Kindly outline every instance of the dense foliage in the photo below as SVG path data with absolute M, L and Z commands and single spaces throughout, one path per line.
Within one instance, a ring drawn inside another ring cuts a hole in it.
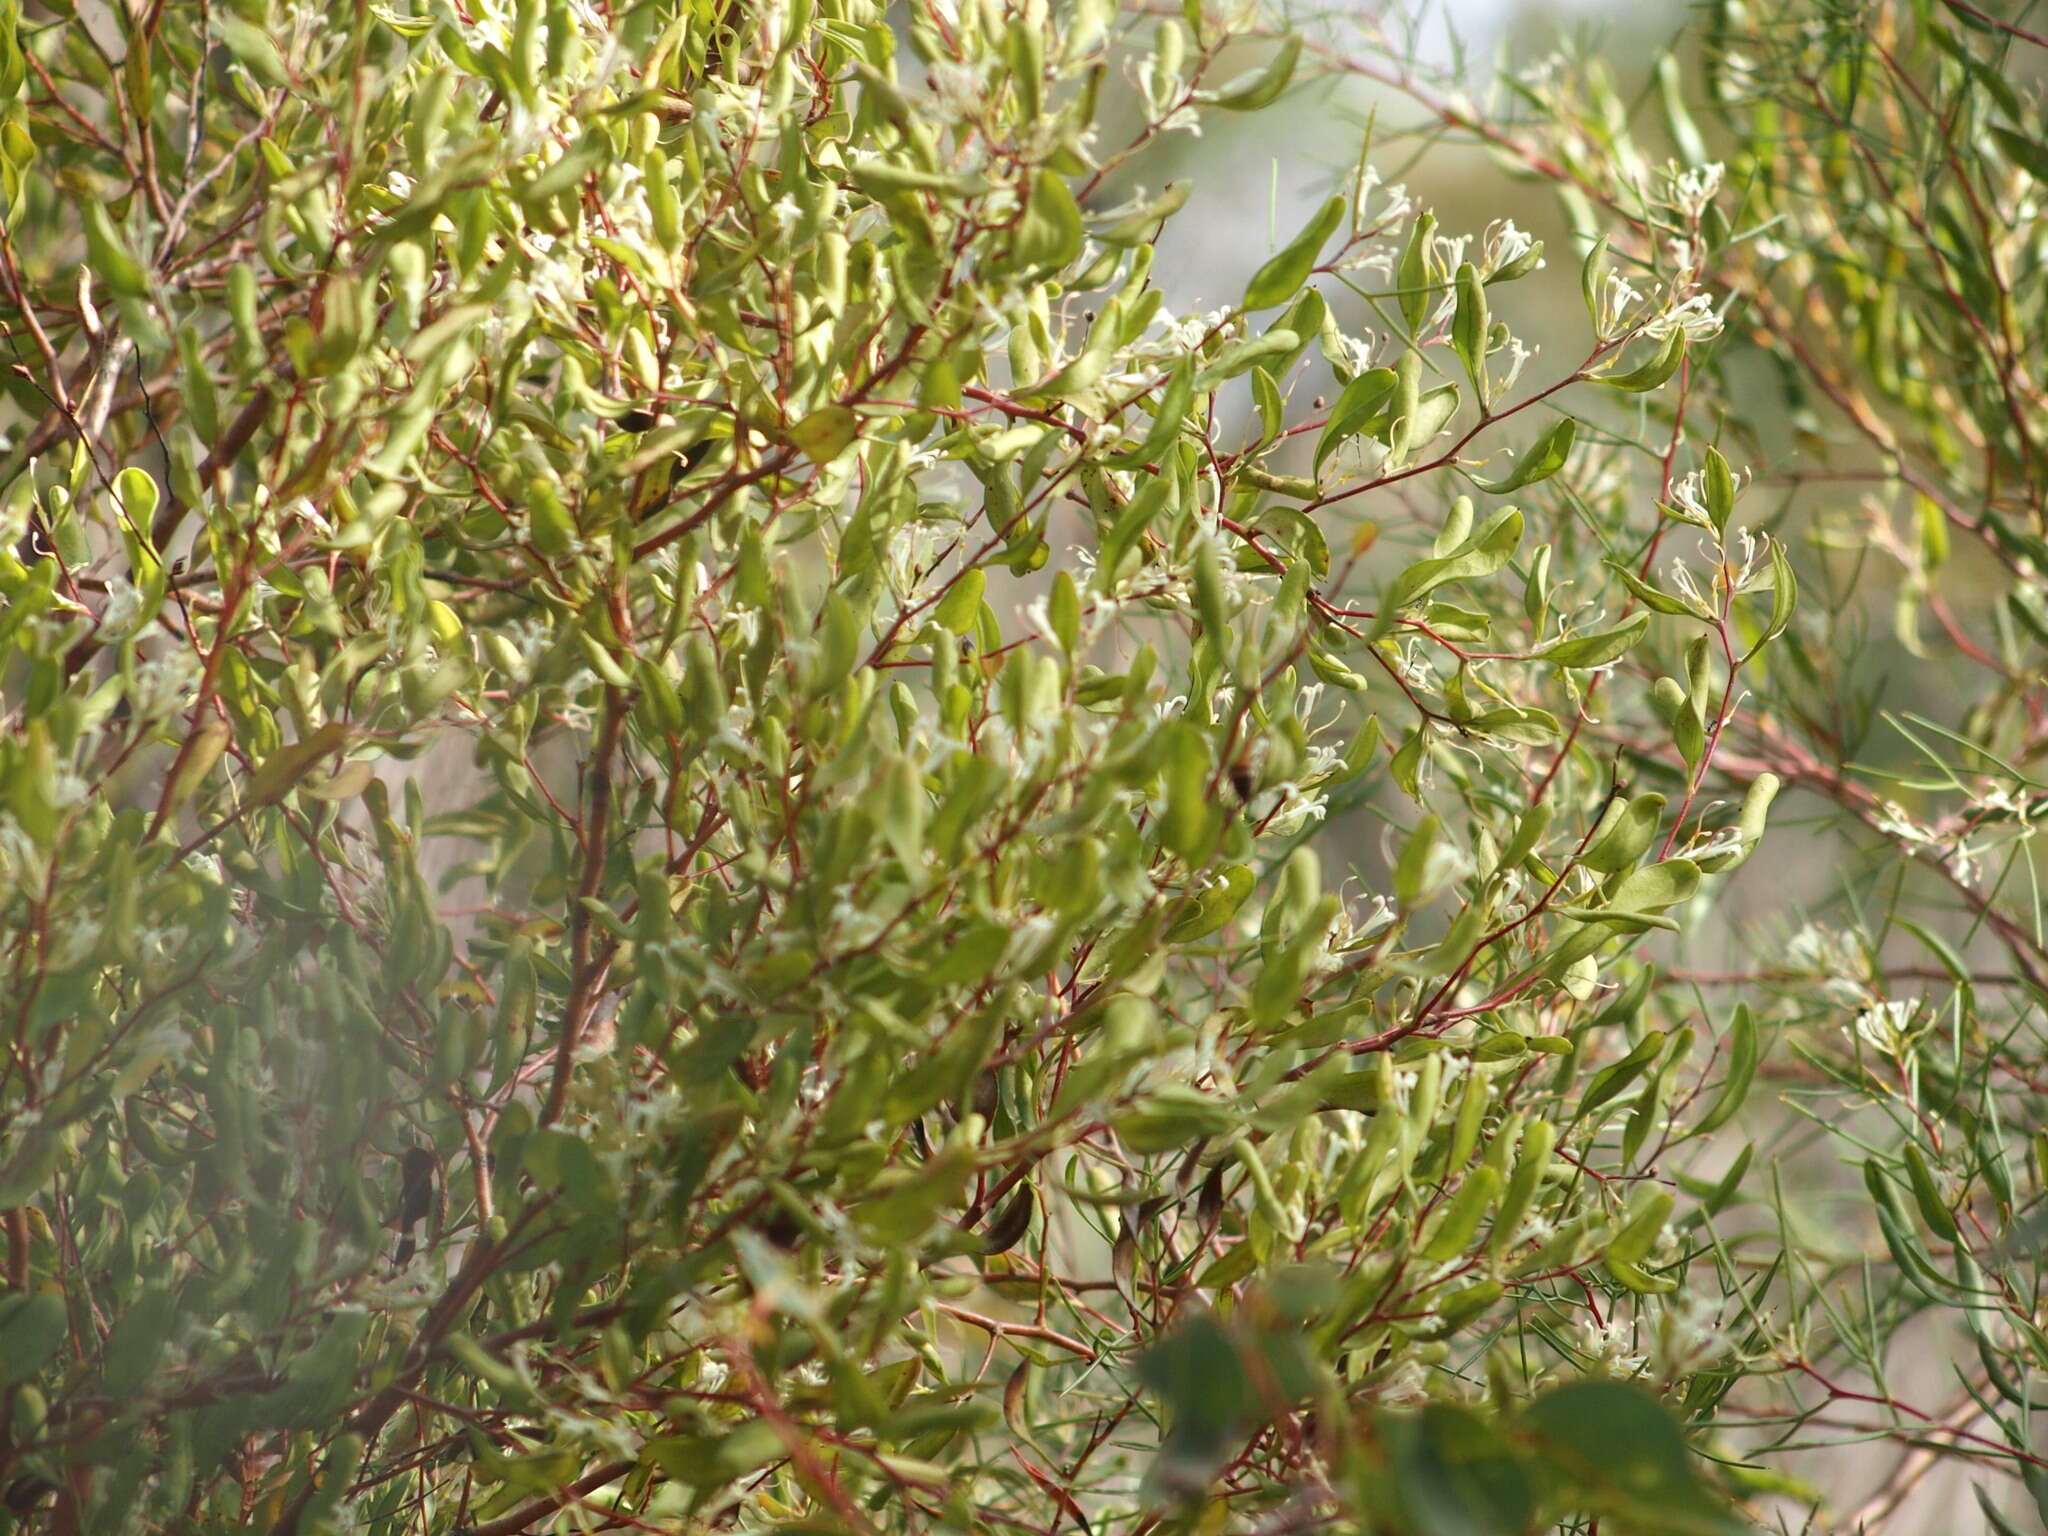
M 1768 1070 L 1786 1112 L 1767 1124 L 1773 1179 L 1749 1192 L 1765 1217 L 1727 1228 L 1723 1285 L 1772 1276 L 1771 1319 L 1744 1351 L 1746 1446 L 1770 1464 L 1885 1436 L 1897 1449 L 1877 1458 L 1839 1518 L 1843 1529 L 1957 1529 L 1973 1486 L 1986 1531 L 2038 1530 L 2048 1518 L 2048 1470 L 2036 1421 L 2048 1359 L 2041 1307 L 2048 1165 L 2048 967 L 2036 833 L 2048 793 L 2042 774 L 2048 559 L 2048 220 L 2048 127 L 2041 104 L 2048 34 L 1964 1 L 1799 8 L 1719 6 L 1696 40 L 1697 87 L 1667 59 L 1645 99 L 1625 108 L 1599 65 L 1562 58 L 1528 89 L 1533 121 L 1488 135 L 1504 156 L 1555 185 L 1584 233 L 1622 218 L 1658 269 L 1691 267 L 1717 296 L 1731 332 L 1692 405 L 1720 422 L 1726 450 L 1757 466 L 1758 520 L 1797 539 L 1805 585 L 1799 629 L 1751 706 L 1730 722 L 1717 762 L 1731 784 L 1768 772 L 1790 786 L 1822 878 L 1785 861 L 1741 967 L 1673 978 L 1755 1000 L 1785 1026 Z M 1724 155 L 1726 190 L 1702 245 L 1673 230 L 1637 188 L 1660 139 L 1694 163 Z
M 1738 1531 L 1740 1500 L 1812 1501 L 1770 1455 L 1858 1402 L 1916 1444 L 1898 1482 L 1949 1448 L 2031 1469 L 2028 1378 L 2048 1367 L 2033 1311 L 2042 938 L 2030 896 L 2042 609 L 2040 115 L 2007 80 L 2024 31 L 1885 9 L 1757 21 L 1720 9 L 1693 90 L 1669 60 L 1641 130 L 1600 72 L 1564 60 L 1482 109 L 1431 87 L 1393 50 L 1186 6 L 525 1 L 323 11 L 256 0 L 112 9 L 0 2 L 0 316 L 12 351 L 0 496 L 0 1402 L 0 1528 L 67 1531 L 996 1530 Z M 1504 216 L 1453 229 L 1382 175 L 1407 150 L 1354 134 L 1328 199 L 1213 314 L 1169 314 L 1157 276 L 1202 235 L 1160 157 L 1221 116 L 1297 111 L 1306 86 L 1362 75 L 1564 196 L 1577 238 L 1541 244 Z M 1839 917 L 1740 973 L 1668 961 L 1711 924 L 1784 784 L 1868 829 Z M 1986 1420 L 1912 1431 L 1885 1353 L 1916 1313 L 1981 1345 Z M 1896 643 L 1944 674 L 1910 715 L 1854 664 L 1876 560 L 1897 568 Z M 1812 1127 L 1852 1141 L 1879 1224 L 1774 1199 Z M 1746 1102 L 1768 1077 L 1808 1116 L 1784 1128 Z M 1885 728 L 1884 787 L 1848 765 Z

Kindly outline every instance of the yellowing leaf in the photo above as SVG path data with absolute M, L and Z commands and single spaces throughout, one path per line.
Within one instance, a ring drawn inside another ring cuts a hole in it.
M 832 405 L 813 411 L 789 429 L 789 442 L 815 464 L 822 466 L 837 458 L 854 441 L 857 434 L 857 418 L 851 409 L 842 405 Z

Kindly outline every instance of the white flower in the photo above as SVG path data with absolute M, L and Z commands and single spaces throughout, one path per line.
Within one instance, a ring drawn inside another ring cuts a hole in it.
M 84 803 L 91 787 L 86 780 L 65 769 L 58 769 L 47 778 L 43 785 L 43 792 L 54 808 L 60 809 Z
M 1604 1323 L 1583 1322 L 1578 1329 L 1581 1350 L 1596 1362 L 1619 1375 L 1632 1376 L 1642 1371 L 1647 1363 L 1646 1357 L 1634 1350 L 1634 1325 L 1619 1318 L 1611 1318 Z
M 1379 1387 L 1376 1397 L 1379 1402 L 1395 1406 L 1419 1403 L 1427 1399 L 1428 1374 L 1425 1367 L 1412 1357 L 1403 1360 Z
M 1694 471 L 1672 484 L 1669 509 L 1678 519 L 1711 530 L 1712 522 L 1705 501 L 1703 472 Z
M 1523 75 L 1524 81 L 1533 90 L 1539 90 L 1555 82 L 1569 72 L 1570 61 L 1562 51 L 1553 51 L 1527 67 Z
M 2031 801 L 2019 796 L 2009 785 L 1999 784 L 1979 796 L 1978 803 L 1985 810 L 2009 815 L 2024 822 L 2030 820 L 2048 805 L 2048 800 Z
M 1383 248 L 1367 244 L 1358 247 L 1339 261 L 1336 270 L 1343 272 L 1370 272 L 1385 276 L 1391 276 L 1395 261 L 1391 252 Z
M 1676 306 L 1654 317 L 1643 326 L 1643 334 L 1658 339 L 1666 338 L 1674 331 L 1683 332 L 1689 340 L 1704 341 L 1718 335 L 1722 329 L 1722 317 L 1715 312 L 1707 295 L 1694 294 Z
M 1687 218 L 1696 220 L 1719 191 L 1726 170 L 1721 162 L 1712 162 L 1696 168 L 1682 170 L 1673 164 L 1666 167 L 1668 205 Z
M 115 634 L 126 634 L 140 608 L 140 596 L 134 585 L 121 575 L 114 575 L 108 579 L 106 598 L 100 614 L 100 623 Z
M 1627 327 L 1629 311 L 1641 300 L 1642 294 L 1619 274 L 1609 273 L 1595 295 L 1595 333 L 1604 340 L 1621 334 Z
M 1788 962 L 1797 967 L 1816 970 L 1833 970 L 1848 952 L 1839 935 L 1812 923 L 1806 923 L 1786 942 L 1785 955 Z
M 1375 340 L 1369 336 L 1357 337 L 1338 335 L 1337 340 L 1342 353 L 1341 362 L 1353 375 L 1365 372 L 1371 368 L 1376 350 Z
M 1232 310 L 1216 310 L 1203 315 L 1183 319 L 1173 327 L 1170 338 L 1176 347 L 1184 350 L 1198 345 L 1220 328 L 1224 339 L 1239 326 L 1240 318 Z
M 1901 999 L 1888 999 L 1877 1002 L 1857 1015 L 1854 1021 L 1854 1032 L 1866 1043 L 1889 1056 L 1900 1057 L 1911 1040 L 1912 1032 L 1910 1028 L 1917 1006 L 1917 1000 Z
M 1294 783 L 1281 783 L 1253 804 L 1254 819 L 1262 823 L 1266 832 L 1275 837 L 1291 836 L 1312 822 L 1321 823 L 1327 814 L 1327 807 L 1319 797 L 1306 794 Z M 1269 796 L 1273 802 L 1273 809 L 1261 812 Z
M 1704 610 L 1708 606 L 1697 586 L 1688 565 L 1682 558 L 1673 558 L 1670 567 L 1672 585 L 1683 600 Z
M 136 667 L 130 697 L 131 706 L 138 717 L 147 718 L 159 716 L 183 704 L 191 685 L 198 677 L 203 665 L 191 651 L 177 648 L 142 662 Z
M 1663 1299 L 1658 1311 L 1654 1352 L 1661 1372 L 1670 1376 L 1684 1369 L 1695 1368 L 1726 1353 L 1731 1343 L 1721 1328 L 1717 1311 L 1701 1293 L 1683 1288 Z
M 1495 382 L 1495 390 L 1502 393 L 1512 388 L 1519 378 L 1527 363 L 1540 354 L 1540 347 L 1531 348 L 1525 345 L 1520 338 L 1511 334 L 1508 339 L 1508 362 L 1505 375 Z
M 1880 810 L 1875 825 L 1878 830 L 1897 840 L 1910 845 L 1931 845 L 1938 841 L 1936 832 L 1913 822 L 1903 808 L 1889 799 L 1880 800 Z
M 1739 827 L 1731 826 L 1722 829 L 1710 837 L 1690 844 L 1685 851 L 1685 857 L 1697 862 L 1720 854 L 1740 851 L 1743 841 Z
M 1358 176 L 1358 188 L 1354 201 L 1360 226 L 1373 225 L 1384 228 L 1399 223 L 1415 210 L 1415 203 L 1407 191 L 1407 182 L 1396 182 L 1386 190 L 1386 198 L 1376 213 L 1367 214 L 1372 204 L 1372 194 L 1380 185 L 1380 171 L 1377 166 L 1366 166 Z
M 1465 261 L 1465 252 L 1471 238 L 1469 234 L 1454 237 L 1439 235 L 1434 238 L 1435 249 L 1444 270 L 1454 271 Z
M 1414 1068 L 1395 1068 L 1390 1075 L 1390 1104 L 1395 1111 L 1405 1113 L 1409 1107 L 1413 1092 L 1421 1074 Z
M 842 891 L 831 910 L 828 925 L 841 945 L 852 950 L 865 945 L 881 933 L 884 919 L 866 904 L 857 902 Z
M 1756 572 L 1759 549 L 1758 539 L 1746 525 L 1737 525 L 1735 532 L 1735 541 L 1740 548 L 1742 557 L 1740 564 L 1736 567 L 1733 583 L 1735 590 L 1743 590 Z M 1769 543 L 1766 535 L 1765 548 Z
M 1533 237 L 1519 228 L 1512 219 L 1497 221 L 1488 227 L 1483 245 L 1483 259 L 1487 272 L 1492 273 L 1511 265 L 1529 252 L 1535 244 Z M 1539 268 L 1546 264 L 1538 261 Z
M 1520 1242 L 1540 1247 L 1557 1235 L 1557 1226 L 1550 1218 L 1540 1213 L 1533 1213 L 1525 1218 L 1517 1235 Z

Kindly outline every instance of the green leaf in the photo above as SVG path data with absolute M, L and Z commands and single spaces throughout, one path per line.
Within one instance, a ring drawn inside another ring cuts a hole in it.
M 1487 301 L 1479 275 L 1471 262 L 1460 263 L 1455 277 L 1456 305 L 1452 326 L 1453 346 L 1476 390 L 1483 386 L 1483 368 L 1489 321 Z
M 1252 391 L 1260 422 L 1260 434 L 1257 446 L 1262 448 L 1274 441 L 1286 427 L 1284 402 L 1277 383 L 1271 374 L 1263 367 L 1254 367 L 1251 373 Z M 1307 482 L 1301 482 L 1308 487 L 1308 496 L 1315 495 L 1315 487 Z
M 1508 476 L 1495 482 L 1475 481 L 1479 488 L 1489 494 L 1505 494 L 1552 477 L 1564 467 L 1575 439 L 1576 421 L 1569 417 L 1561 417 L 1525 453 Z
M 1191 943 L 1219 930 L 1240 910 L 1256 883 L 1253 872 L 1244 865 L 1231 865 L 1215 873 L 1196 900 L 1192 910 L 1186 911 L 1166 933 L 1166 942 L 1177 945 Z
M 1597 322 L 1600 310 L 1600 290 L 1603 285 L 1606 271 L 1604 259 L 1610 244 L 1610 237 L 1603 232 L 1593 241 L 1582 263 L 1581 274 L 1582 297 L 1589 319 Z
M 1909 1186 L 1924 1221 L 1937 1238 L 1950 1242 L 1956 1241 L 1959 1229 L 1955 1216 L 1942 1196 L 1919 1146 L 1909 1140 L 1901 1150 L 1901 1160 L 1907 1172 Z
M 1395 454 L 1404 455 L 1426 445 L 1439 436 L 1456 412 L 1459 402 L 1457 385 L 1445 384 L 1423 393 L 1412 412 L 1394 421 L 1391 433 Z
M 1787 629 L 1796 610 L 1798 597 L 1797 581 L 1789 559 L 1780 540 L 1772 539 L 1770 543 L 1770 557 L 1773 575 L 1773 593 L 1772 612 L 1763 632 L 1742 658 L 1746 662 Z
M 1442 585 L 1490 575 L 1503 568 L 1512 557 L 1524 527 L 1520 509 L 1509 508 L 1501 510 L 1451 554 L 1415 563 L 1400 574 L 1383 595 L 1371 637 L 1375 639 L 1390 630 L 1399 613 Z
M 1999 125 L 1992 125 L 1988 131 L 2005 153 L 2043 187 L 2048 187 L 2048 144 L 2036 137 L 2019 133 Z
M 1203 370 L 1196 380 L 1196 389 L 1205 391 L 1241 374 L 1265 360 L 1292 354 L 1301 346 L 1300 338 L 1294 331 L 1278 328 L 1256 337 L 1244 337 L 1224 347 Z
M 1198 544 L 1194 554 L 1192 571 L 1196 611 L 1201 624 L 1203 638 L 1216 648 L 1220 660 L 1224 643 L 1229 633 L 1229 622 L 1222 582 L 1219 556 L 1213 540 L 1205 537 Z
M 1293 298 L 1310 276 L 1322 248 L 1343 221 L 1347 205 L 1343 196 L 1330 197 L 1296 239 L 1266 262 L 1252 278 L 1246 290 L 1241 307 L 1247 313 L 1286 303 Z
M 1721 1086 L 1707 1110 L 1693 1125 L 1690 1134 L 1697 1136 L 1709 1135 L 1728 1122 L 1740 1109 L 1748 1094 L 1761 1056 L 1756 1026 L 1749 1005 L 1742 1003 L 1737 1005 L 1731 1016 L 1727 1038 L 1727 1061 Z
M 0 1300 L 0 1390 L 35 1375 L 62 1348 L 68 1333 L 67 1311 L 62 1296 L 45 1293 L 22 1295 L 17 1293 Z
M 124 298 L 141 298 L 147 294 L 147 280 L 143 267 L 130 252 L 112 222 L 105 204 L 91 199 L 77 207 L 85 235 L 88 261 L 92 269 L 110 291 Z
M 987 580 L 986 573 L 981 567 L 969 567 L 954 580 L 933 610 L 933 622 L 955 636 L 968 634 L 974 627 L 979 617 Z
M 1736 491 L 1732 472 L 1725 459 L 1716 448 L 1709 446 L 1706 450 L 1703 477 L 1703 493 L 1706 509 L 1717 532 L 1724 532 L 1735 503 Z
M 1638 1265 L 1651 1254 L 1668 1221 L 1675 1203 L 1670 1191 L 1652 1186 L 1638 1186 L 1649 1188 L 1649 1194 L 1631 1201 L 1632 1212 L 1608 1244 L 1607 1257 Z
M 1598 1073 L 1589 1084 L 1573 1115 L 1574 1121 L 1583 1119 L 1621 1094 L 1647 1070 L 1662 1050 L 1666 1037 L 1665 1032 L 1652 1030 L 1646 1033 L 1636 1047 L 1621 1059 Z
M 1768 812 L 1782 783 L 1776 774 L 1765 772 L 1757 776 L 1746 792 L 1737 824 L 1737 848 L 1701 856 L 1699 863 L 1702 871 L 1716 873 L 1738 866 L 1759 843 L 1765 830 Z M 1914 925 L 1908 922 L 1903 925 L 1910 931 L 1914 931 Z
M 1365 429 L 1368 423 L 1382 414 L 1395 389 L 1397 377 L 1392 368 L 1374 368 L 1358 375 L 1343 389 L 1318 440 L 1314 461 L 1315 472 L 1319 475 L 1326 459 L 1345 442 Z
M 1203 1138 L 1220 1135 L 1238 1122 L 1238 1115 L 1232 1105 L 1185 1084 L 1168 1084 L 1144 1096 L 1112 1122 L 1119 1140 L 1134 1154 L 1148 1155 L 1186 1146 Z
M 161 1354 L 170 1342 L 177 1315 L 177 1294 L 166 1285 L 149 1285 L 137 1294 L 115 1324 L 104 1345 L 100 1388 L 116 1399 L 126 1397 L 144 1385 Z
M 150 474 L 136 466 L 123 467 L 115 479 L 115 492 L 125 517 L 138 533 L 146 537 L 154 519 L 160 500 L 160 490 L 157 482 Z
M 1165 1403 L 1171 1423 L 1160 1454 L 1167 1465 L 1159 1470 L 1177 1485 L 1189 1480 L 1199 1486 L 1228 1453 L 1255 1395 L 1234 1340 L 1211 1314 L 1199 1311 L 1171 1329 L 1137 1359 L 1137 1378 Z
M 879 823 L 891 849 L 906 868 L 919 868 L 923 861 L 924 835 L 929 809 L 929 798 L 917 769 L 907 758 L 897 757 L 891 762 L 883 782 Z
M 1063 651 L 1070 655 L 1074 652 L 1079 636 L 1081 613 L 1079 593 L 1071 572 L 1061 569 L 1055 576 L 1048 606 L 1048 615 L 1055 638 Z
M 1474 734 L 1493 736 L 1522 745 L 1545 746 L 1557 740 L 1564 734 L 1558 718 L 1546 711 L 1532 708 L 1505 707 L 1480 714 L 1464 722 L 1463 729 Z
M 1540 659 L 1559 666 L 1573 668 L 1590 668 L 1608 665 L 1627 653 L 1642 637 L 1650 623 L 1649 615 L 1642 614 L 1617 627 L 1604 631 L 1580 635 L 1555 643 L 1538 653 Z
M 1418 1248 L 1421 1257 L 1432 1262 L 1442 1262 L 1461 1255 L 1466 1251 L 1487 1211 L 1493 1207 L 1500 1194 L 1502 1181 L 1499 1172 L 1489 1165 L 1482 1164 L 1469 1170 L 1457 1192 L 1446 1204 L 1430 1230 L 1425 1234 Z
M 1205 863 L 1213 844 L 1220 820 L 1208 798 L 1208 781 L 1212 765 L 1208 745 L 1199 730 L 1178 723 L 1165 736 L 1162 771 L 1167 805 L 1158 830 L 1161 844 L 1193 867 Z
M 879 198 L 912 191 L 966 195 L 979 191 L 983 185 L 979 178 L 957 173 L 929 170 L 879 155 L 871 155 L 857 159 L 848 168 L 848 175 L 863 192 Z
M 1094 238 L 1105 245 L 1118 246 L 1138 245 L 1154 238 L 1161 224 L 1184 206 L 1193 188 L 1192 180 L 1182 179 L 1167 183 L 1159 195 L 1134 212 L 1093 231 Z
M 1432 278 L 1434 236 L 1437 222 L 1433 214 L 1424 211 L 1416 217 L 1397 269 L 1396 278 L 1402 315 L 1410 331 L 1417 331 L 1428 313 L 1435 290 Z
M 1303 47 L 1303 39 L 1299 34 L 1290 33 L 1273 56 L 1258 70 L 1235 79 L 1219 89 L 1213 99 L 1214 105 L 1231 111 L 1254 111 L 1262 109 L 1278 99 L 1291 81 Z
M 1675 374 L 1686 353 L 1688 343 L 1684 331 L 1674 329 L 1662 342 L 1654 354 L 1636 368 L 1620 373 L 1597 375 L 1597 381 L 1612 388 L 1626 392 L 1641 393 L 1659 388 Z
M 1395 874 L 1395 890 L 1402 907 L 1414 907 L 1428 891 L 1428 876 L 1440 835 L 1440 826 L 1435 816 L 1424 816 L 1411 834 L 1396 865 Z
M 1554 1475 L 1566 1485 L 1568 1502 L 1608 1506 L 1626 1526 L 1679 1536 L 1731 1536 L 1746 1529 L 1709 1494 L 1694 1472 L 1691 1454 L 1675 1418 L 1660 1402 L 1638 1387 L 1614 1381 L 1584 1380 L 1549 1389 L 1521 1414 L 1520 1426 Z
M 852 444 L 857 434 L 857 418 L 851 408 L 841 405 L 830 405 L 810 413 L 789 428 L 789 442 L 814 463 L 821 466 L 830 462 Z
M 314 765 L 347 744 L 348 727 L 337 720 L 321 727 L 306 740 L 281 747 L 264 760 L 249 780 L 245 796 L 254 805 L 270 804 L 307 779 Z
M 1578 860 L 1582 866 L 1604 873 L 1611 873 L 1632 865 L 1648 847 L 1658 829 L 1665 800 L 1662 795 L 1652 793 L 1630 799 L 1617 799 L 1612 802 Z
M 1415 1536 L 1518 1536 L 1531 1527 L 1536 1507 L 1536 1480 L 1515 1447 L 1469 1408 L 1447 1403 L 1430 1403 L 1413 1415 L 1387 1416 L 1379 1425 L 1379 1437 L 1402 1515 Z
M 1187 425 L 1195 387 L 1195 364 L 1193 358 L 1183 358 L 1175 367 L 1157 404 L 1150 424 L 1142 441 L 1132 450 L 1117 455 L 1110 461 L 1120 468 L 1128 468 L 1152 462 L 1164 456 Z
M 1084 236 L 1081 212 L 1066 179 L 1049 168 L 1038 173 L 1015 237 L 1011 258 L 1021 268 L 1038 271 L 1063 267 L 1080 253 Z
M 1670 616 L 1709 617 L 1704 611 L 1646 582 L 1625 562 L 1611 558 L 1603 562 L 1631 594 L 1654 612 Z
M 971 1151 L 954 1144 L 920 1167 L 895 1170 L 897 1177 L 882 1184 L 881 1191 L 855 1206 L 851 1214 L 864 1235 L 875 1243 L 894 1246 L 914 1243 L 936 1224 L 941 1211 L 959 1203 L 975 1172 Z

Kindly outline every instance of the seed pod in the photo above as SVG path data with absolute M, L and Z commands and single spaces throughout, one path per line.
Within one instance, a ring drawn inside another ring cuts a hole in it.
M 1028 1232 L 1035 1207 L 1035 1196 L 1031 1186 L 1025 1183 L 985 1226 L 981 1235 L 982 1250 L 985 1255 L 1001 1254 L 1014 1247 Z

